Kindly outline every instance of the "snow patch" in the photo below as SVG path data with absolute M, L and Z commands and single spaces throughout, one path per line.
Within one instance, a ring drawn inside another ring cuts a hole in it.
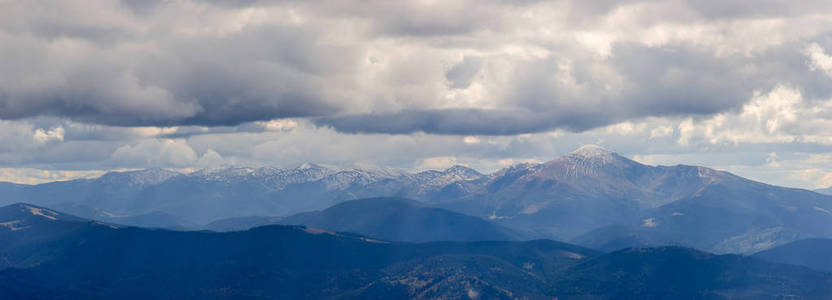
M 471 299 L 477 299 L 479 296 L 479 292 L 476 291 L 470 288 L 469 288 L 467 292 L 467 296 Z
M 56 218 L 59 214 L 53 211 L 45 209 L 38 208 L 30 206 L 25 206 L 29 211 L 32 215 L 34 215 L 44 217 L 51 220 L 57 220 L 57 218 Z
M 0 223 L 0 227 L 5 227 L 9 229 L 11 231 L 15 231 L 22 230 L 28 228 L 28 226 L 18 227 L 18 224 L 22 221 L 18 220 L 14 220 L 12 221 L 4 222 Z
M 494 213 L 493 213 L 487 218 L 490 220 L 497 220 L 507 218 L 504 216 L 498 216 Z
M 93 222 L 94 225 L 103 226 L 109 227 L 109 228 L 113 229 L 117 229 L 119 228 L 115 226 L 110 224 L 105 223 L 98 221 Z
M 832 215 L 832 211 L 831 213 L 829 210 L 819 207 L 814 207 L 815 210 L 818 211 L 826 213 Z
M 385 244 L 389 244 L 390 242 L 379 240 L 374 239 L 370 238 L 362 237 L 361 240 L 367 242 L 372 243 Z
M 315 228 L 310 228 L 308 227 L 303 229 L 306 232 L 312 234 L 328 234 L 332 235 L 332 233 L 331 232 Z
M 658 224 L 654 219 L 654 218 L 643 219 L 643 224 L 640 226 L 650 228 L 658 226 Z
M 533 203 L 525 207 L 520 213 L 521 214 L 532 214 L 536 213 L 546 206 L 549 202 L 536 202 L 538 203 Z
M 793 206 L 781 205 L 782 208 L 787 211 L 791 212 L 795 212 L 799 209 L 797 207 Z
M 565 256 L 569 258 L 578 260 L 581 259 L 585 258 L 586 257 L 582 255 L 574 252 L 568 251 L 562 251 L 561 253 Z

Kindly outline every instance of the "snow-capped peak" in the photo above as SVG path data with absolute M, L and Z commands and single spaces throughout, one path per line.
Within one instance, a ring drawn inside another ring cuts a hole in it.
M 556 160 L 565 160 L 580 164 L 589 164 L 597 166 L 604 165 L 612 163 L 616 163 L 627 160 L 620 156 L 616 153 L 597 145 L 585 145 L 573 151 Z
M 615 153 L 600 146 L 594 145 L 585 145 L 576 150 L 569 153 L 549 162 L 545 163 L 546 167 L 540 171 L 542 172 L 558 174 L 571 177 L 592 176 L 601 175 L 609 171 L 638 165 L 639 164 Z
M 315 168 L 321 168 L 318 165 L 310 163 L 303 163 L 297 167 L 295 168 L 298 170 L 305 170 Z
M 459 165 L 455 165 L 451 167 L 444 170 L 443 173 L 447 174 L 451 174 L 467 178 L 472 178 L 482 176 L 482 174 L 476 170 L 466 166 Z
M 591 158 L 607 156 L 614 154 L 615 153 L 598 145 L 588 144 L 590 145 L 585 145 L 571 152 L 570 151 L 570 155 L 580 156 L 584 158 Z

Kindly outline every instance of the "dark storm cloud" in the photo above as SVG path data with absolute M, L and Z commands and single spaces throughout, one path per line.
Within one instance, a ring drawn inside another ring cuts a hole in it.
M 43 115 L 66 117 L 83 122 L 122 126 L 152 126 L 188 125 L 224 126 L 274 118 L 324 115 L 336 112 L 342 104 L 337 101 L 338 86 L 333 86 L 329 77 L 336 77 L 354 68 L 359 55 L 358 48 L 333 45 L 321 45 L 317 40 L 319 32 L 312 28 L 274 25 L 220 36 L 194 36 L 133 47 L 129 44 L 121 47 L 89 45 L 86 41 L 97 41 L 101 36 L 86 34 L 82 37 L 63 33 L 66 39 L 55 41 L 21 38 L 17 41 L 0 41 L 3 48 L 0 78 L 0 119 L 18 119 Z M 49 38 L 54 33 L 39 32 Z M 57 48 L 64 43 L 68 49 Z M 330 90 L 319 88 L 328 85 Z
M 330 126 L 339 131 L 347 133 L 374 133 L 407 134 L 417 132 L 438 134 L 479 135 L 511 135 L 515 134 L 546 131 L 557 128 L 565 128 L 575 131 L 580 131 L 597 126 L 597 118 L 604 118 L 599 115 L 589 116 L 565 111 L 554 114 L 548 113 L 537 113 L 524 110 L 492 110 L 470 109 L 445 109 L 441 110 L 407 110 L 394 113 L 340 116 L 315 119 L 315 123 L 321 126 Z
M 780 0 L 769 0 L 755 1 L 749 6 L 749 2 L 740 0 L 704 0 L 702 1 L 689 1 L 685 3 L 704 17 L 713 18 L 763 17 L 801 16 L 805 15 L 814 14 L 820 11 L 827 11 L 832 9 L 832 2 L 823 0 L 796 1 Z

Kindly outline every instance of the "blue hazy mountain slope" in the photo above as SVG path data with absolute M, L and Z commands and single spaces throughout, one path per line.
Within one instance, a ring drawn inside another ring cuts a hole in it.
M 826 187 L 828 188 L 817 189 L 814 191 L 822 194 L 831 195 L 832 195 L 832 187 Z
M 752 253 L 803 238 L 832 236 L 832 214 L 830 208 L 830 197 L 805 190 L 784 188 L 768 185 L 739 178 L 725 182 L 716 182 L 703 188 L 694 195 L 651 210 L 643 214 L 640 219 L 623 226 L 627 230 L 618 230 L 616 234 L 609 230 L 595 230 L 571 241 L 587 246 L 610 250 L 608 246 L 601 246 L 609 241 L 627 239 L 660 241 L 685 245 L 720 253 Z M 624 243 L 622 247 L 640 245 Z
M 603 251 L 608 252 L 629 248 L 638 248 L 664 246 L 686 246 L 679 240 L 684 240 L 684 237 L 675 237 L 669 234 L 658 232 L 647 231 L 646 228 L 623 225 L 611 225 L 595 229 L 573 239 L 569 242 Z
M 828 299 L 832 294 L 832 282 L 828 273 L 813 272 L 803 267 L 774 264 L 747 257 L 736 255 L 714 255 L 686 248 L 674 247 L 660 247 L 662 248 L 630 249 L 619 251 L 585 260 L 567 268 L 553 284 L 553 289 L 560 299 Z
M 474 217 L 443 209 L 430 207 L 414 200 L 399 198 L 370 198 L 349 201 L 338 204 L 324 210 L 298 214 L 281 219 L 278 223 L 289 225 L 302 225 L 337 232 L 352 232 L 386 240 L 412 242 L 446 241 L 516 240 L 522 238 L 520 234 L 496 224 Z
M 806 239 L 796 241 L 760 252 L 753 255 L 753 257 L 773 262 L 786 264 L 799 265 L 827 272 L 832 272 L 832 239 Z
M 119 228 L 104 226 L 51 240 L 42 244 L 32 243 L 26 245 L 28 249 L 39 248 L 54 249 L 48 256 L 38 254 L 38 264 L 15 265 L 0 272 L 0 297 L 47 298 L 57 295 L 72 298 L 118 298 L 122 299 L 195 297 L 200 298 L 277 298 L 364 297 L 371 294 L 387 298 L 397 296 L 413 297 L 427 291 L 441 298 L 460 297 L 473 288 L 485 298 L 500 298 L 510 296 L 540 298 L 547 293 L 545 279 L 564 266 L 600 253 L 593 250 L 557 242 L 544 240 L 525 242 L 494 242 L 404 244 L 383 242 L 361 236 L 331 233 L 306 227 L 274 225 L 245 231 L 225 233 L 152 230 L 131 227 Z M 45 222 L 31 223 L 24 230 L 28 238 L 37 238 L 64 224 L 64 220 L 47 218 Z M 409 267 L 415 264 L 423 267 L 416 270 Z M 57 241 L 66 247 L 54 248 Z M 418 282 L 436 283 L 427 286 Z M 15 250 L 13 246 L 3 251 Z M 421 279 L 416 281 L 401 278 Z
M 228 233 L 156 230 L 128 227 L 121 228 L 101 225 L 48 239 L 39 239 L 66 224 L 96 224 L 75 219 L 65 221 L 60 214 L 22 207 L 16 206 L 0 212 L 18 220 L 33 218 L 26 228 L 15 231 L 35 240 L 23 246 L 29 249 L 53 249 L 39 254 L 37 264 L 20 264 L 0 270 L 0 298 L 9 299 L 139 299 L 156 298 L 287 299 L 310 298 L 360 299 L 423 298 L 462 299 L 474 295 L 486 299 L 588 299 L 667 299 L 758 299 L 792 297 L 803 299 L 822 299 L 832 294 L 832 275 L 805 268 L 767 263 L 752 258 L 729 255 L 718 256 L 683 248 L 658 248 L 633 250 L 604 254 L 577 246 L 546 240 L 523 242 L 471 242 L 391 243 L 355 235 L 333 233 L 304 227 L 275 225 Z M 11 246 L 2 251 L 14 251 L 18 246 Z M 13 231 L 0 228 L 5 234 Z

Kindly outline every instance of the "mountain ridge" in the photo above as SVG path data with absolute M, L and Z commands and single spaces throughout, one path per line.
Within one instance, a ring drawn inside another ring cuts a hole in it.
M 517 164 L 487 174 L 462 166 L 411 173 L 382 169 L 331 168 L 323 165 L 307 164 L 291 169 L 230 167 L 176 175 L 159 169 L 129 174 L 147 174 L 144 179 L 131 181 L 132 176 L 112 174 L 101 178 L 128 178 L 119 182 L 94 179 L 11 187 L 6 202 L 23 201 L 61 209 L 70 213 L 107 222 L 138 226 L 182 228 L 190 224 L 204 224 L 221 219 L 266 216 L 283 217 L 303 212 L 322 210 L 345 201 L 376 197 L 393 197 L 415 199 L 435 207 L 489 220 L 530 237 L 572 240 L 605 226 L 624 226 L 638 229 L 616 231 L 625 234 L 675 236 L 687 239 L 679 242 L 701 249 L 723 253 L 751 253 L 801 238 L 832 236 L 832 232 L 822 229 L 832 225 L 832 197 L 803 190 L 768 185 L 707 167 L 682 165 L 668 166 L 645 165 L 598 146 L 589 145 L 542 163 Z M 720 232 L 704 221 L 710 218 L 717 218 L 728 229 Z M 663 238 L 642 236 L 631 241 L 659 241 Z M 702 236 L 694 228 L 712 228 Z M 608 236 L 621 242 L 625 237 Z

